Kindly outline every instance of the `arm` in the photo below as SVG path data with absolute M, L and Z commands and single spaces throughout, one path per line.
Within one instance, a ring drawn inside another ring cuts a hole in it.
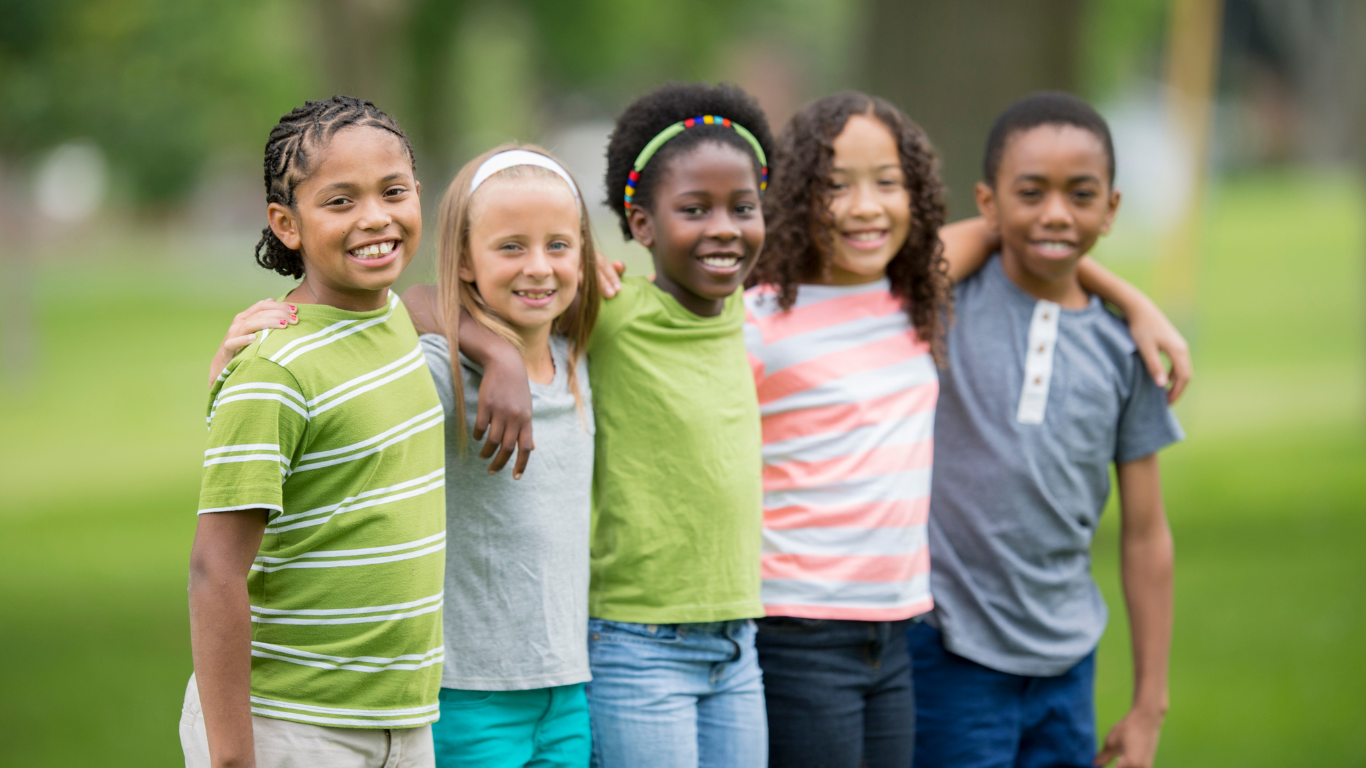
M 992 231 L 983 217 L 977 216 L 941 227 L 939 235 L 944 245 L 944 256 L 949 264 L 949 277 L 951 282 L 956 284 L 981 268 L 989 256 L 1000 248 L 999 233 Z
M 458 351 L 483 368 L 484 374 L 479 390 L 478 407 L 473 436 L 476 441 L 487 438 L 479 454 L 484 459 L 494 458 L 489 467 L 490 475 L 501 471 L 515 452 L 518 456 L 513 468 L 513 477 L 520 480 L 534 448 L 532 429 L 532 404 L 527 373 L 520 353 L 505 340 L 477 323 L 462 309 L 458 330 Z M 419 333 L 444 334 L 444 327 L 438 307 L 437 285 L 417 284 L 405 291 L 402 298 Z
M 251 627 L 246 577 L 260 547 L 266 520 L 264 509 L 200 514 L 190 559 L 189 602 L 193 664 L 203 712 L 212 766 L 216 768 L 232 766 L 254 768 L 255 760 L 250 709 Z
M 1162 502 L 1158 457 L 1154 454 L 1118 467 L 1121 514 L 1121 576 L 1130 622 L 1135 682 L 1132 708 L 1110 731 L 1095 762 L 1098 767 L 1118 758 L 1117 768 L 1147 768 L 1153 764 L 1163 719 L 1168 707 L 1168 667 L 1172 626 L 1174 544 Z
M 1192 378 L 1193 372 L 1189 349 L 1185 339 L 1155 303 L 1141 291 L 1103 267 L 1092 258 L 1085 256 L 1078 265 L 1078 276 L 1084 289 L 1119 308 L 1129 321 L 1130 333 L 1149 373 L 1159 386 L 1168 387 L 1168 403 L 1173 404 L 1179 399 Z M 1160 352 L 1165 352 L 1171 361 L 1171 370 L 1169 375 L 1162 362 Z

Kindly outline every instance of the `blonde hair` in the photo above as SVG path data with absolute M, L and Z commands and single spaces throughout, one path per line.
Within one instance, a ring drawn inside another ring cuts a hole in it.
M 491 156 L 512 149 L 531 151 L 554 159 L 549 153 L 535 145 L 508 143 L 486 152 L 468 162 L 453 179 L 440 202 L 438 224 L 438 308 L 449 350 L 455 401 L 463 406 L 465 395 L 459 357 L 458 330 L 462 308 L 478 323 L 523 352 L 521 339 L 505 319 L 497 315 L 480 294 L 475 284 L 460 279 L 459 270 L 462 265 L 471 269 L 469 236 L 472 225 L 471 208 L 479 189 L 471 191 L 471 184 L 478 169 Z M 567 380 L 581 421 L 586 426 L 585 408 L 578 382 L 578 359 L 585 351 L 597 317 L 601 297 L 596 274 L 596 253 L 588 213 L 580 195 L 576 195 L 580 221 L 580 278 L 577 296 L 567 311 L 554 320 L 551 332 L 567 337 L 569 344 Z M 563 179 L 549 169 L 530 165 L 517 165 L 499 171 L 488 179 L 545 179 L 563 183 Z M 458 440 L 462 453 L 469 439 L 466 428 L 461 428 Z

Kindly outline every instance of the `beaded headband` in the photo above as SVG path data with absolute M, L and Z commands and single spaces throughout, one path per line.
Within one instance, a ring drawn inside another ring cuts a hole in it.
M 751 145 L 762 166 L 760 185 L 761 194 L 766 188 L 768 172 L 766 156 L 759 142 L 750 131 L 740 125 L 720 116 L 704 115 L 674 123 L 661 131 L 641 150 L 628 176 L 624 198 L 624 208 L 629 211 L 632 206 L 632 200 L 641 172 L 652 157 L 665 143 L 687 129 L 701 125 L 717 125 L 732 128 Z

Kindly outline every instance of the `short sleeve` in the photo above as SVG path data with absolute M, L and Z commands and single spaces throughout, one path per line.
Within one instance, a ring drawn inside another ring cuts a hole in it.
M 1165 391 L 1154 382 L 1140 358 L 1135 353 L 1130 359 L 1130 378 L 1129 397 L 1123 405 L 1120 416 L 1116 445 L 1115 464 L 1124 464 L 1146 457 L 1171 444 L 1184 440 L 1185 436 L 1179 423 L 1167 404 Z
M 587 351 L 589 355 L 609 341 L 623 325 L 627 323 L 636 312 L 642 297 L 642 288 L 638 283 L 645 278 L 623 278 L 621 289 L 615 297 L 602 299 L 592 334 L 590 338 Z
M 309 420 L 306 399 L 294 377 L 282 366 L 261 358 L 251 358 L 237 365 L 213 396 L 208 416 L 209 437 L 203 465 L 199 514 L 261 508 L 282 513 L 283 484 L 298 448 L 303 444 Z

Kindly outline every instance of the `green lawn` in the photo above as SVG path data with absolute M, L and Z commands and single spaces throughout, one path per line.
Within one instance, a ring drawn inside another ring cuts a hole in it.
M 1359 597 L 1365 587 L 1366 389 L 1362 308 L 1366 241 L 1361 230 L 1363 199 L 1344 179 L 1329 176 L 1288 175 L 1241 179 L 1222 186 L 1212 207 L 1200 277 L 1200 316 L 1193 332 L 1200 378 L 1180 411 L 1191 439 L 1164 455 L 1168 506 L 1178 546 L 1177 611 L 1171 707 L 1159 760 L 1163 766 L 1366 765 L 1366 616 Z M 175 720 L 190 668 L 184 587 L 197 487 L 207 359 L 233 311 L 284 286 L 248 264 L 245 243 L 236 262 L 159 245 L 84 243 L 46 262 L 39 276 L 40 358 L 28 388 L 0 390 L 0 489 L 0 659 L 0 765 L 175 765 L 180 759 Z M 1096 569 L 1115 617 L 1100 651 L 1099 706 L 1102 729 L 1123 713 L 1129 693 L 1128 650 L 1117 573 L 1115 518 L 1110 512 L 1096 543 Z M 1151 268 L 1136 245 L 1117 241 L 1101 249 L 1118 269 L 1145 285 Z

